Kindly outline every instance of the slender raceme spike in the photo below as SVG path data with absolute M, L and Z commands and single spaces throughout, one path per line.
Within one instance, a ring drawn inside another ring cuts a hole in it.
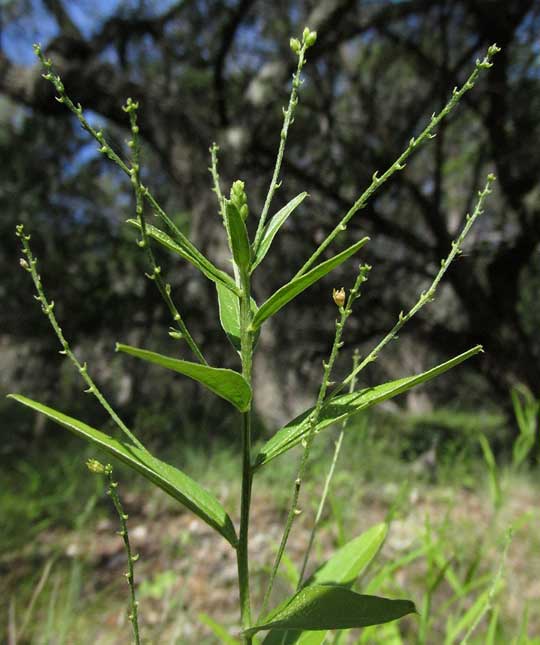
M 143 193 L 140 180 L 140 156 L 139 127 L 137 123 L 137 114 L 138 104 L 129 97 L 123 110 L 129 114 L 132 136 L 131 140 L 132 160 L 132 166 L 129 172 L 135 195 L 137 218 L 139 222 L 142 238 L 142 246 L 146 251 L 148 262 L 152 270 L 151 274 L 145 274 L 149 279 L 154 281 L 174 320 L 178 326 L 178 332 L 201 363 L 207 363 L 200 349 L 188 330 L 171 296 L 171 289 L 167 287 L 161 275 L 161 267 L 157 264 L 149 241 L 144 214 L 144 206 Z
M 30 236 L 24 234 L 24 229 L 23 225 L 18 225 L 16 229 L 16 234 L 20 239 L 23 246 L 23 251 L 29 259 L 30 272 L 37 294 L 35 298 L 41 303 L 43 311 L 47 317 L 62 347 L 61 353 L 65 355 L 77 369 L 87 386 L 87 391 L 95 396 L 98 401 L 118 427 L 129 439 L 134 444 L 142 450 L 148 452 L 143 445 L 133 434 L 121 419 L 96 385 L 88 373 L 86 362 L 80 363 L 70 346 L 63 333 L 59 325 L 52 308 L 47 300 L 43 287 L 40 276 L 36 270 L 37 262 L 33 255 L 29 244 Z
M 371 268 L 368 264 L 359 266 L 359 271 L 354 285 L 351 290 L 345 307 L 339 307 L 340 318 L 336 323 L 336 330 L 330 355 L 329 360 L 323 363 L 324 372 L 315 407 L 310 419 L 310 425 L 303 442 L 303 453 L 300 460 L 289 510 L 283 535 L 271 572 L 270 577 L 264 596 L 260 617 L 266 613 L 276 575 L 287 544 L 294 520 L 297 515 L 296 511 L 301 488 L 301 484 L 309 458 L 311 448 L 315 434 L 315 430 L 326 396 L 333 368 L 339 353 L 339 348 L 344 327 L 352 311 L 353 302 L 360 296 L 360 287 L 367 279 Z

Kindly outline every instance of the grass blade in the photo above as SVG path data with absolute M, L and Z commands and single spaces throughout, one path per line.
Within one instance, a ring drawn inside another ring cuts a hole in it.
M 219 640 L 222 645 L 241 645 L 239 640 L 230 635 L 226 628 L 221 625 L 214 620 L 208 615 L 204 613 L 199 613 L 199 621 L 209 628 L 212 632 Z

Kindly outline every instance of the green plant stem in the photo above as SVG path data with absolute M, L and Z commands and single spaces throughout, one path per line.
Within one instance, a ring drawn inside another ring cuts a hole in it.
M 359 272 L 354 285 L 350 292 L 346 305 L 339 307 L 340 318 L 336 323 L 336 329 L 328 363 L 323 361 L 324 372 L 315 407 L 310 419 L 310 423 L 306 438 L 303 442 L 304 450 L 299 463 L 284 531 L 272 568 L 268 585 L 265 593 L 259 618 L 265 615 L 267 611 L 271 593 L 281 560 L 287 544 L 294 520 L 302 512 L 298 508 L 298 502 L 303 478 L 309 458 L 312 444 L 316 433 L 315 429 L 319 418 L 330 382 L 331 374 L 340 349 L 343 345 L 342 336 L 345 324 L 352 312 L 352 305 L 359 296 L 361 284 L 367 280 L 367 275 L 371 267 L 367 265 L 359 266 Z
M 310 535 L 308 546 L 305 552 L 299 577 L 297 585 L 297 591 L 301 588 L 316 535 L 322 516 L 335 470 L 342 446 L 345 431 L 349 421 L 349 417 L 342 422 L 340 432 L 336 441 L 333 455 L 331 465 L 327 474 L 315 518 Z M 359 362 L 359 353 L 356 348 L 353 358 L 353 372 Z M 356 377 L 349 382 L 349 393 L 353 393 L 356 386 Z
M 58 94 L 56 99 L 70 110 L 78 120 L 84 130 L 88 132 L 99 144 L 98 151 L 115 163 L 126 174 L 131 177 L 131 168 L 109 144 L 102 131 L 94 129 L 86 118 L 80 104 L 75 105 L 66 92 L 61 78 L 53 72 L 52 61 L 44 56 L 40 46 L 34 44 L 34 50 L 46 71 L 42 78 L 51 82 Z M 207 260 L 197 248 L 180 230 L 160 205 L 147 186 L 140 184 L 141 193 L 152 209 L 155 215 L 163 221 L 185 250 L 202 264 Z
M 450 254 L 441 261 L 440 269 L 427 291 L 422 292 L 418 300 L 406 314 L 400 312 L 398 320 L 390 331 L 383 338 L 351 372 L 338 387 L 334 389 L 328 399 L 328 402 L 340 393 L 368 364 L 376 360 L 380 352 L 390 341 L 397 339 L 397 335 L 400 330 L 425 304 L 433 301 L 438 286 L 444 275 L 454 260 L 462 251 L 461 247 L 465 239 L 476 220 L 483 212 L 482 206 L 485 199 L 491 191 L 491 186 L 495 179 L 494 174 L 489 174 L 483 190 L 478 193 L 478 199 L 473 214 L 466 214 L 466 223 L 457 239 L 452 242 Z
M 452 92 L 452 96 L 448 102 L 438 114 L 433 113 L 431 120 L 418 137 L 411 138 L 408 146 L 391 166 L 379 177 L 377 170 L 373 175 L 371 183 L 349 210 L 339 223 L 324 240 L 317 249 L 300 269 L 294 277 L 298 277 L 308 271 L 318 258 L 333 241 L 339 233 L 345 230 L 349 221 L 359 210 L 363 209 L 374 192 L 396 172 L 404 169 L 408 158 L 422 143 L 436 135 L 432 132 L 438 125 L 451 111 L 457 104 L 465 93 L 473 88 L 481 70 L 487 69 L 492 66 L 491 58 L 501 49 L 494 43 L 489 47 L 485 56 L 482 60 L 477 60 L 475 68 L 465 83 L 459 89 L 455 87 Z
M 229 236 L 230 236 L 225 206 L 225 199 L 222 193 L 220 185 L 220 180 L 218 168 L 218 158 L 219 146 L 214 142 L 209 150 L 211 155 L 211 165 L 208 170 L 210 171 L 213 182 L 213 191 L 216 195 L 218 203 L 220 216 L 222 216 L 223 224 Z
M 190 333 L 171 296 L 171 285 L 163 280 L 161 273 L 161 267 L 157 264 L 146 229 L 146 219 L 144 215 L 144 207 L 143 190 L 140 180 L 140 152 L 139 129 L 137 122 L 137 115 L 138 103 L 128 99 L 124 109 L 129 115 L 132 136 L 129 145 L 132 150 L 132 166 L 129 172 L 136 200 L 136 214 L 140 227 L 142 239 L 138 243 L 146 252 L 148 262 L 152 270 L 150 274 L 146 274 L 148 278 L 154 281 L 161 295 L 167 306 L 177 328 L 174 332 L 176 337 L 180 337 L 184 339 L 191 350 L 202 364 L 208 364 L 200 349 Z
M 87 386 L 86 393 L 93 394 L 98 401 L 121 431 L 128 437 L 131 442 L 142 450 L 147 451 L 143 445 L 128 428 L 112 407 L 88 373 L 87 363 L 80 363 L 66 339 L 54 313 L 54 301 L 49 302 L 46 297 L 37 267 L 37 260 L 33 255 L 29 242 L 31 236 L 25 234 L 23 224 L 17 226 L 16 233 L 21 242 L 26 259 L 21 259 L 21 266 L 30 273 L 37 293 L 35 297 L 40 303 L 43 311 L 47 317 L 62 347 L 60 353 L 68 358 L 78 371 Z
M 241 616 L 242 626 L 244 630 L 251 627 L 251 610 L 248 551 L 249 525 L 252 483 L 253 476 L 251 462 L 251 416 L 252 401 L 248 410 L 242 414 L 242 483 L 240 521 L 239 537 L 237 549 L 237 558 Z M 253 336 L 249 330 L 251 322 L 250 291 L 250 279 L 248 271 L 241 271 L 240 275 L 242 291 L 242 295 L 240 299 L 240 329 L 242 374 L 251 387 L 253 343 Z M 243 636 L 246 645 L 251 645 L 253 637 Z
M 104 471 L 108 480 L 108 487 L 107 494 L 110 496 L 120 521 L 121 527 L 119 534 L 123 540 L 128 562 L 128 571 L 125 575 L 130 589 L 130 608 L 129 619 L 132 625 L 135 645 L 140 645 L 140 640 L 138 620 L 138 602 L 136 598 L 134 572 L 134 564 L 137 560 L 138 556 L 132 554 L 127 524 L 128 515 L 125 514 L 117 491 L 118 483 L 114 481 L 112 474 L 112 465 L 106 465 Z
M 210 148 L 211 160 L 211 165 L 209 169 L 213 182 L 213 191 L 216 195 L 219 207 L 219 212 L 223 222 L 227 237 L 228 245 L 232 253 L 232 241 L 230 229 L 226 212 L 226 202 L 221 190 L 220 183 L 220 179 L 218 169 L 218 156 L 219 146 L 214 142 Z M 240 274 L 236 263 L 232 260 L 234 276 L 236 284 L 240 286 Z
M 284 115 L 284 119 L 280 136 L 280 142 L 274 169 L 270 185 L 266 197 L 259 221 L 253 245 L 254 254 L 256 255 L 264 230 L 264 227 L 275 191 L 280 187 L 279 176 L 284 155 L 289 128 L 294 120 L 294 114 L 298 101 L 298 90 L 302 82 L 300 76 L 303 67 L 305 63 L 305 53 L 308 47 L 307 43 L 304 41 L 298 53 L 298 60 L 296 72 L 293 76 L 292 87 L 287 109 L 283 109 Z

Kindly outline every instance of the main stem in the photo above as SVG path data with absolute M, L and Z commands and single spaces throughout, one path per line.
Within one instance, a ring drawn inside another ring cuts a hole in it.
M 248 551 L 248 539 L 252 481 L 251 454 L 251 402 L 250 407 L 242 416 L 242 481 L 241 510 L 239 539 L 237 549 L 238 577 L 239 583 L 241 618 L 243 629 L 251 627 L 251 614 Z M 240 325 L 241 347 L 242 374 L 251 387 L 253 340 L 252 333 L 248 332 L 251 321 L 250 296 L 250 280 L 248 271 L 241 271 L 241 279 L 242 295 L 240 299 Z M 252 637 L 244 636 L 245 645 L 251 645 Z

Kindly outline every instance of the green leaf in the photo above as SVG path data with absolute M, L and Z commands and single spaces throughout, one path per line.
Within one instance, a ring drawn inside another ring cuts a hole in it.
M 227 201 L 226 208 L 226 212 L 229 229 L 232 248 L 233 259 L 241 271 L 248 271 L 251 263 L 251 248 L 245 223 L 236 206 L 231 201 Z
M 496 460 L 488 440 L 482 433 L 478 438 L 486 465 L 488 470 L 489 478 L 489 485 L 491 500 L 494 508 L 498 509 L 502 503 L 502 494 Z
M 300 293 L 319 280 L 350 257 L 366 244 L 369 239 L 367 236 L 337 255 L 318 265 L 308 272 L 292 280 L 277 291 L 260 307 L 252 322 L 252 327 L 254 331 L 261 326 L 263 322 L 278 311 L 292 300 Z
M 499 614 L 499 606 L 497 605 L 493 608 L 487 632 L 486 637 L 485 645 L 496 645 L 497 633 L 497 629 Z
M 150 224 L 146 224 L 147 235 L 168 249 L 176 253 L 181 257 L 189 262 L 198 269 L 210 280 L 217 284 L 221 284 L 234 293 L 240 294 L 240 291 L 232 277 L 212 264 L 206 257 L 199 252 L 194 253 L 193 249 L 187 247 L 180 241 L 177 242 L 166 233 L 160 229 Z M 127 222 L 135 226 L 140 230 L 140 223 L 136 220 L 128 218 Z
M 271 629 L 284 630 L 294 629 L 307 630 L 330 630 L 347 629 L 385 623 L 402 617 L 416 611 L 414 603 L 408 600 L 393 600 L 381 597 L 358 594 L 343 586 L 325 585 L 312 585 L 301 590 L 285 603 L 272 612 L 259 624 L 245 631 L 243 635 L 252 635 L 259 631 Z
M 199 618 L 200 622 L 207 626 L 219 640 L 219 643 L 226 645 L 240 645 L 240 641 L 230 635 L 228 631 L 224 627 L 218 623 L 205 613 L 200 613 Z
M 240 352 L 240 301 L 238 296 L 220 284 L 216 284 L 218 298 L 220 322 L 222 327 L 231 343 L 236 350 Z M 257 312 L 257 306 L 255 301 L 251 298 L 251 307 L 253 315 Z M 254 343 L 258 338 L 258 334 L 255 334 Z
M 117 343 L 115 349 L 133 356 L 185 375 L 199 382 L 213 392 L 233 404 L 239 411 L 244 412 L 248 410 L 251 399 L 251 388 L 242 375 L 230 369 L 218 368 L 173 358 L 147 350 Z
M 488 589 L 478 596 L 476 600 L 462 616 L 458 619 L 451 616 L 447 622 L 445 645 L 451 645 L 457 641 L 459 635 L 469 629 L 485 612 L 489 606 L 492 600 L 504 585 L 503 581 L 499 580 L 494 589 Z
M 403 393 L 416 386 L 440 375 L 481 351 L 482 347 L 478 345 L 460 355 L 425 372 L 420 374 L 399 379 L 351 393 L 331 398 L 324 404 L 317 424 L 315 428 L 317 432 L 360 411 Z M 283 427 L 264 445 L 257 457 L 254 465 L 256 469 L 265 464 L 298 444 L 309 430 L 310 426 L 309 418 L 315 408 L 310 408 Z
M 235 530 L 230 518 L 217 499 L 179 469 L 154 457 L 149 453 L 129 443 L 111 437 L 78 420 L 40 403 L 18 394 L 9 394 L 10 398 L 42 414 L 121 461 L 163 490 L 192 511 L 204 521 L 216 530 L 235 548 L 237 541 Z
M 372 527 L 342 547 L 323 565 L 317 570 L 304 586 L 315 584 L 338 584 L 351 587 L 360 574 L 364 572 L 383 544 L 389 527 L 386 523 L 381 523 Z M 291 645 L 295 642 L 299 645 L 323 645 L 327 631 L 318 631 L 304 632 L 291 630 L 286 639 L 286 644 Z M 283 634 L 273 629 L 264 640 L 264 645 L 281 645 Z
M 268 251 L 275 236 L 288 217 L 307 196 L 308 192 L 303 192 L 298 195 L 289 202 L 280 210 L 274 215 L 266 227 L 258 247 L 255 254 L 255 258 L 252 265 L 251 272 L 261 263 Z
M 358 577 L 367 567 L 378 552 L 385 540 L 388 530 L 388 526 L 385 522 L 373 526 L 360 535 L 343 546 L 324 564 L 319 568 L 307 582 L 305 586 L 313 584 L 329 584 L 352 585 Z

